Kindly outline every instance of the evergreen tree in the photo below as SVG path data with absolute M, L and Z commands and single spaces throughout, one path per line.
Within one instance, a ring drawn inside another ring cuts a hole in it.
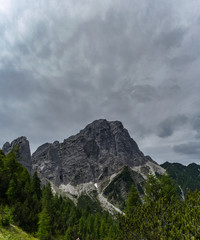
M 103 218 L 101 221 L 99 232 L 100 239 L 104 239 L 105 236 L 107 232 L 106 226 L 107 228 L 105 220 Z
M 38 199 L 39 200 L 40 200 L 42 195 L 41 186 L 41 182 L 37 174 L 37 172 L 35 172 L 32 178 L 31 189 L 34 195 L 35 193 Z
M 14 204 L 16 201 L 18 197 L 19 191 L 18 192 L 17 180 L 13 181 L 15 180 L 11 179 L 9 185 L 8 189 L 6 193 L 8 200 L 8 201 L 10 204 Z
M 138 193 L 134 185 L 132 185 L 128 198 L 126 202 L 126 212 L 130 212 L 134 211 L 134 208 L 138 206 L 140 203 L 141 205 L 141 201 Z
M 100 233 L 99 233 L 101 221 L 100 223 L 100 215 L 97 213 L 95 217 L 94 224 L 94 233 L 95 239 L 99 239 Z
M 39 220 L 37 236 L 40 240 L 50 240 L 51 238 L 51 232 L 50 221 L 50 217 L 46 209 L 45 207 L 39 215 Z
M 177 190 L 176 192 L 176 187 L 173 181 L 169 176 L 168 174 L 163 174 L 160 178 L 161 187 L 160 194 L 160 198 L 162 197 L 168 202 L 178 197 Z
M 160 198 L 161 184 L 157 177 L 152 174 L 149 174 L 147 178 L 147 180 L 145 186 L 145 197 L 144 199 L 146 203 L 150 202 L 154 201 L 153 202 L 158 200 Z
M 178 196 L 177 193 L 176 188 L 174 184 L 172 179 L 166 174 L 164 174 L 159 178 L 151 174 L 149 174 L 145 185 L 145 197 L 144 199 L 146 203 L 154 201 L 156 201 L 161 198 L 163 198 L 166 200 L 164 201 L 169 201 L 172 199 L 177 197 Z
M 69 226 L 66 231 L 65 236 L 65 240 L 74 240 L 73 235 L 74 235 L 73 230 L 74 229 L 70 226 Z

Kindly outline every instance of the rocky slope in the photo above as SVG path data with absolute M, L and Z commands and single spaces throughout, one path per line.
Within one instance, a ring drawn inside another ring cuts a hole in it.
M 150 172 L 162 174 L 165 170 L 156 163 L 148 156 L 144 156 L 136 143 L 130 136 L 128 132 L 119 121 L 109 121 L 102 119 L 95 121 L 88 125 L 76 135 L 72 136 L 60 143 L 56 141 L 53 143 L 46 143 L 39 147 L 33 154 L 30 163 L 29 147 L 26 138 L 22 137 L 14 141 L 10 144 L 6 143 L 3 148 L 4 153 L 8 153 L 14 146 L 18 145 L 22 158 L 20 162 L 32 172 L 37 171 L 40 177 L 43 182 L 50 181 L 55 191 L 65 193 L 74 200 L 82 194 L 86 194 L 92 197 L 96 196 L 103 205 L 107 205 L 107 208 L 112 208 L 116 210 L 112 203 L 119 207 L 123 207 L 122 203 L 127 196 L 132 183 L 136 186 L 142 195 L 142 190 L 147 174 Z M 118 194 L 114 191 L 118 188 Z

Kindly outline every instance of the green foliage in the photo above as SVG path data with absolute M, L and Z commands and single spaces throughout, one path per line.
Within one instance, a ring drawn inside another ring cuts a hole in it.
M 132 185 L 129 195 L 129 196 L 126 202 L 126 212 L 133 212 L 136 207 L 141 204 L 141 201 L 138 193 L 134 185 Z
M 143 187 L 143 183 L 144 179 L 137 173 L 132 171 L 129 167 L 125 166 L 122 170 L 112 181 L 105 189 L 104 192 L 104 194 L 111 203 L 117 206 L 121 209 L 123 210 L 124 209 L 126 200 L 130 191 L 132 185 L 134 185 L 136 189 L 141 195 L 144 194 Z
M 46 209 L 45 207 L 39 215 L 39 219 L 37 237 L 41 240 L 47 240 L 51 239 L 51 229 L 50 222 L 51 220 L 49 214 Z
M 146 203 L 149 203 L 154 202 L 161 198 L 162 198 L 166 201 L 171 201 L 172 198 L 176 198 L 177 196 L 177 194 L 175 186 L 172 180 L 167 174 L 163 174 L 162 176 L 158 178 L 155 176 L 151 174 L 149 174 L 145 185 L 145 195 L 144 199 Z
M 89 196 L 85 195 L 81 195 L 78 199 L 77 207 L 81 209 L 85 209 L 88 213 L 92 213 L 101 212 L 103 211 L 98 200 L 93 198 L 92 200 Z
M 0 226 L 5 227 L 10 225 L 10 222 L 11 224 L 13 219 L 12 217 L 11 208 L 10 210 L 8 206 L 2 207 L 4 206 L 0 206 Z
M 166 162 L 160 166 L 164 167 L 170 176 L 174 181 L 177 186 L 177 188 L 179 191 L 179 195 L 181 195 L 181 192 L 179 186 L 181 187 L 185 195 L 186 194 L 191 190 L 191 191 L 200 190 L 200 179 L 199 170 L 200 166 L 194 163 L 190 164 L 187 166 L 185 166 L 179 163 L 172 163 Z
M 38 200 L 40 200 L 42 195 L 41 186 L 41 182 L 37 174 L 37 172 L 35 172 L 32 178 L 31 187 L 32 194 L 33 192 L 36 196 Z
M 3 240 L 38 240 L 35 238 L 31 235 L 26 233 L 21 229 L 16 226 L 12 225 L 9 227 L 0 227 L 0 239 Z
M 140 205 L 131 212 L 127 212 L 126 215 L 119 215 L 118 220 L 119 227 L 118 228 L 118 240 L 124 240 L 141 239 L 145 240 L 149 239 L 162 240 L 196 239 L 200 239 L 200 192 L 189 193 L 185 201 L 180 201 L 176 194 L 174 185 L 171 179 L 166 174 L 159 179 L 152 175 L 151 174 L 148 178 L 145 191 L 147 195 L 144 203 Z
M 0 154 L 0 163 L 1 161 L 0 168 L 0 204 L 4 205 L 8 205 L 13 216 L 13 220 L 17 225 L 21 227 L 25 230 L 31 232 L 35 232 L 37 228 L 38 218 L 38 214 L 40 211 L 40 202 L 35 200 L 34 194 L 36 195 L 35 191 L 31 188 L 32 180 L 26 168 L 25 168 L 19 163 L 16 160 L 17 155 L 16 150 L 14 150 L 6 156 L 4 154 Z

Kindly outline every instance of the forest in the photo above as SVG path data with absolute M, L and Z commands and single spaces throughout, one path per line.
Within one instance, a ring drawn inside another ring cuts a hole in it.
M 166 174 L 160 176 L 148 175 L 145 187 L 145 195 L 141 198 L 136 190 L 135 186 L 132 185 L 130 193 L 123 210 L 124 214 L 120 214 L 112 216 L 101 208 L 97 203 L 93 204 L 86 196 L 82 196 L 76 205 L 68 198 L 52 193 L 50 184 L 42 185 L 36 171 L 31 177 L 27 170 L 16 160 L 17 156 L 17 150 L 11 152 L 6 157 L 0 149 L 0 227 L 8 227 L 13 224 L 41 240 L 51 240 L 55 239 L 66 240 L 75 240 L 78 238 L 81 240 L 110 240 L 114 239 L 121 240 L 162 240 L 176 240 L 185 239 L 191 240 L 200 239 L 200 191 L 188 192 L 185 199 L 181 199 L 177 192 L 177 187 L 171 178 Z

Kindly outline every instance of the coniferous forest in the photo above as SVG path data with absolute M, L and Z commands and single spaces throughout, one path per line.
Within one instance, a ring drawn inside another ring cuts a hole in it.
M 94 206 L 88 201 L 76 205 L 69 199 L 52 193 L 50 184 L 42 186 L 37 174 L 30 176 L 26 168 L 16 161 L 17 151 L 13 151 L 6 156 L 0 150 L 0 226 L 5 228 L 12 224 L 17 225 L 25 231 L 42 240 L 60 239 L 67 240 L 75 240 L 78 238 L 81 240 L 109 240 L 113 239 L 124 240 L 171 240 L 175 240 L 186 239 L 191 240 L 200 239 L 200 191 L 189 192 L 184 200 L 180 198 L 177 193 L 177 189 L 172 180 L 168 175 L 164 175 L 157 177 L 150 175 L 148 176 L 145 187 L 145 196 L 141 198 L 133 185 L 123 210 L 124 214 L 113 216 L 106 212 L 99 206 Z

